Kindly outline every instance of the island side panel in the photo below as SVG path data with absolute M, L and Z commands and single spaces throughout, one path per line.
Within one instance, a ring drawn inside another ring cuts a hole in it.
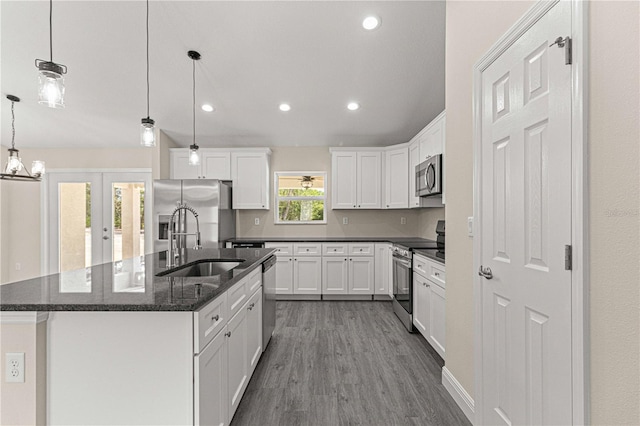
M 54 312 L 48 320 L 47 369 L 47 424 L 55 425 L 88 424 L 133 424 L 176 425 L 193 424 L 193 312 Z

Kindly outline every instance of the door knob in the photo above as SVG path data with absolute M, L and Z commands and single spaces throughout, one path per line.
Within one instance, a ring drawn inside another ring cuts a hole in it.
M 493 275 L 490 267 L 483 268 L 482 265 L 481 265 L 478 272 L 479 276 L 481 276 L 487 279 L 492 279 L 493 277 Z

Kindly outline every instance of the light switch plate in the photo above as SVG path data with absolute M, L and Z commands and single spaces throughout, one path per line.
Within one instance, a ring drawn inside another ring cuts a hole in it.
M 468 235 L 469 237 L 473 237 L 473 224 L 474 218 L 472 217 L 468 217 L 467 222 L 468 231 Z
M 349 221 L 348 222 L 348 217 L 344 216 L 346 217 L 343 217 L 343 222 L 342 220 L 343 225 L 348 225 Z

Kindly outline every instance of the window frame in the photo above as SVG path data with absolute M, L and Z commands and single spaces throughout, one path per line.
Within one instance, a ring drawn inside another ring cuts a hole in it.
M 327 172 L 323 171 L 276 171 L 274 174 L 273 188 L 274 186 L 274 225 L 327 225 L 327 190 L 328 186 L 327 181 Z M 322 176 L 324 183 L 324 196 L 311 196 L 305 197 L 299 196 L 287 197 L 279 195 L 279 176 Z M 279 205 L 280 201 L 313 201 L 316 200 L 323 201 L 324 208 L 323 211 L 323 220 L 307 221 L 281 221 L 279 217 Z

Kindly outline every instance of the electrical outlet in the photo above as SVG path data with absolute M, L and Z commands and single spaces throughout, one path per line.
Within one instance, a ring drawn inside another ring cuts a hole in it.
M 343 217 L 343 222 L 342 220 L 343 225 L 348 225 L 349 222 L 348 217 L 344 216 L 346 217 Z
M 6 353 L 5 358 L 6 358 L 5 381 L 10 382 L 24 383 L 25 381 L 24 369 L 25 359 L 25 353 Z
M 401 225 L 406 225 L 406 217 L 401 217 L 400 220 Z
M 257 216 L 254 220 L 254 225 L 260 225 L 260 220 Z

